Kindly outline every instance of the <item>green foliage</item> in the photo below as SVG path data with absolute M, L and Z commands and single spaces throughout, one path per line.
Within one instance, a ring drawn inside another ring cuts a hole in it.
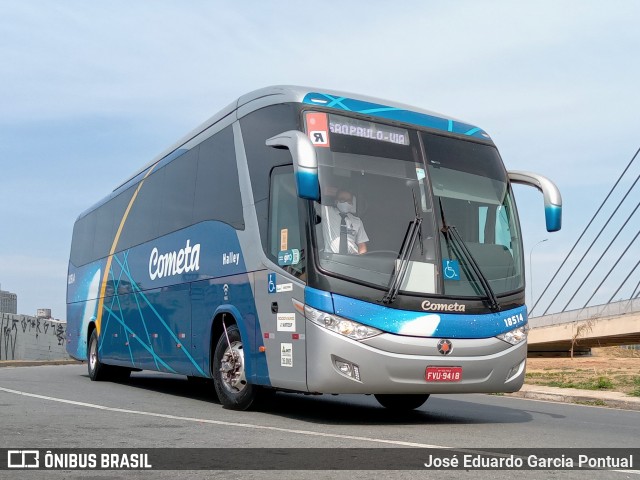
M 600 376 L 597 381 L 596 384 L 596 388 L 599 389 L 609 389 L 613 388 L 613 384 L 611 380 L 608 377 Z
M 538 382 L 536 383 L 543 385 L 561 388 L 567 388 L 591 390 L 606 390 L 611 389 L 615 386 L 612 381 L 607 377 L 601 376 L 596 379 L 589 379 L 589 380 L 580 382 L 576 381 L 567 381 L 563 378 L 557 380 L 553 380 Z
M 607 405 L 605 401 L 598 399 L 597 400 L 587 401 L 578 401 L 576 402 L 577 404 L 593 406 L 605 406 Z

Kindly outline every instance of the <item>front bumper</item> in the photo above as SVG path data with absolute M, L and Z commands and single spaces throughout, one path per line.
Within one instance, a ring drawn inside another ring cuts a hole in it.
M 452 339 L 454 349 L 451 355 L 444 356 L 436 353 L 435 346 L 439 339 L 410 337 L 386 334 L 363 342 L 352 340 L 307 321 L 306 325 L 307 351 L 307 384 L 310 392 L 325 393 L 357 393 L 361 394 L 490 393 L 519 391 L 524 381 L 527 346 L 526 340 L 513 347 L 497 338 L 471 339 Z M 428 366 L 462 367 L 462 379 L 457 382 L 426 382 L 425 373 Z M 339 372 L 335 364 L 335 360 L 346 361 L 358 366 L 360 381 Z M 407 345 L 403 348 L 399 347 L 405 338 Z M 417 354 L 424 350 L 425 355 Z M 375 347 L 366 343 L 374 343 Z

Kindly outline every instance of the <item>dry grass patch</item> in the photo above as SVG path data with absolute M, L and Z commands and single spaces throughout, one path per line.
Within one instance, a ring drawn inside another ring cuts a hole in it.
M 563 358 L 529 358 L 527 362 L 527 371 L 525 383 L 532 385 L 539 385 L 594 390 L 616 391 L 635 396 L 640 396 L 640 351 L 625 349 L 618 347 L 592 349 L 592 356 L 587 357 Z

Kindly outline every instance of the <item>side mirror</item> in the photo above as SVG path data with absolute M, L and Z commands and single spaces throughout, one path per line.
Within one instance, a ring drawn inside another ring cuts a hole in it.
M 318 167 L 316 153 L 314 146 L 307 136 L 302 132 L 295 130 L 290 130 L 272 137 L 266 140 L 266 145 L 276 148 L 284 148 L 289 149 L 293 160 L 295 179 L 296 177 L 296 185 L 299 197 L 307 199 L 316 200 L 320 200 L 320 193 L 318 175 Z
M 529 172 L 521 171 L 508 171 L 508 177 L 512 183 L 522 184 L 534 187 L 543 193 L 546 225 L 547 231 L 552 232 L 560 230 L 562 221 L 562 200 L 560 192 L 556 185 L 549 179 L 541 175 Z

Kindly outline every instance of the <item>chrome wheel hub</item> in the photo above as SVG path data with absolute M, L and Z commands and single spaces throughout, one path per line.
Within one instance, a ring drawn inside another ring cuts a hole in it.
M 225 351 L 221 360 L 221 364 L 220 371 L 223 384 L 226 389 L 234 393 L 240 393 L 247 385 L 245 373 L 243 347 L 241 342 L 233 342 Z
M 96 368 L 97 360 L 97 343 L 96 341 L 92 341 L 90 347 L 89 361 L 91 370 L 93 370 Z

